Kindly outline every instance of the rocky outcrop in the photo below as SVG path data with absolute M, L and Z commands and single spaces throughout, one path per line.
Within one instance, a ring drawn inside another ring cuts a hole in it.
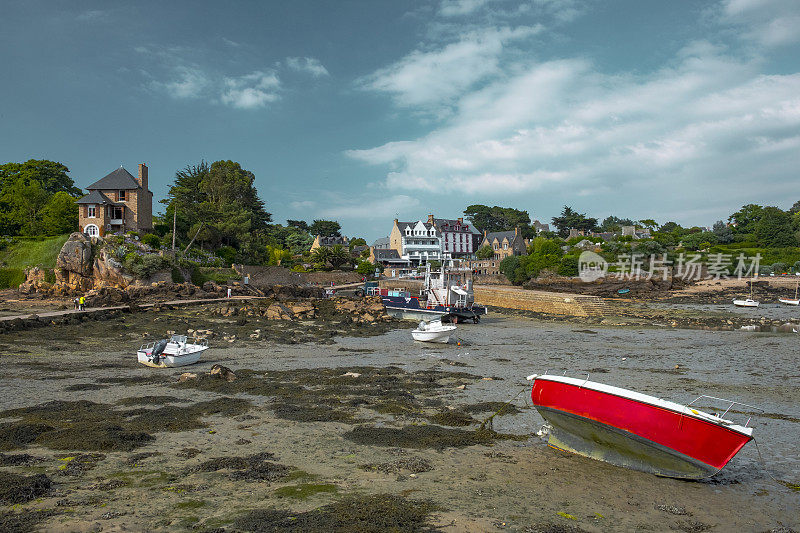
M 63 246 L 56 260 L 56 269 L 66 271 L 86 277 L 92 275 L 93 263 L 93 250 L 92 239 L 83 233 L 76 232 L 71 234 L 67 241 Z
M 349 314 L 354 322 L 359 322 L 372 323 L 378 321 L 385 321 L 390 319 L 384 304 L 379 296 L 372 296 L 359 299 L 339 298 L 334 298 L 335 309 L 339 312 Z

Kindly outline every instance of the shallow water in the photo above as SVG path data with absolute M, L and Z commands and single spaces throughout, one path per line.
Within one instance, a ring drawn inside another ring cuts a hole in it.
M 778 303 L 770 303 L 761 302 L 758 308 L 737 307 L 731 303 L 723 304 L 668 303 L 654 302 L 647 302 L 647 307 L 658 309 L 670 309 L 688 311 L 695 311 L 713 313 L 731 313 L 755 319 L 765 318 L 773 320 L 783 320 L 800 319 L 800 306 L 794 306 Z

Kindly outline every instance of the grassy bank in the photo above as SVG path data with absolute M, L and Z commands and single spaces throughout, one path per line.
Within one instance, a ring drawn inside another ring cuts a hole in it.
M 0 250 L 0 289 L 10 288 L 19 286 L 24 280 L 24 269 L 33 266 L 38 266 L 49 269 L 54 268 L 58 254 L 67 239 L 68 235 L 42 238 L 16 238 L 9 244 Z

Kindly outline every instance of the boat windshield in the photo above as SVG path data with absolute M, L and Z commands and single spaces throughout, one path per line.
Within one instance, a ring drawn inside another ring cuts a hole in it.
M 187 341 L 187 336 L 185 335 L 172 335 L 170 341 L 170 342 L 175 343 L 185 344 Z

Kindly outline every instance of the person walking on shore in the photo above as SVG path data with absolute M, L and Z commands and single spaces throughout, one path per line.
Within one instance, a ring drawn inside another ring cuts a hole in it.
M 73 305 L 75 310 L 78 310 L 79 308 L 79 299 L 80 298 L 76 297 L 73 300 Z
M 227 290 L 227 298 L 231 298 L 231 294 L 232 292 L 230 287 L 228 287 Z
M 85 310 L 85 296 L 81 295 L 78 301 L 78 309 L 81 310 Z

